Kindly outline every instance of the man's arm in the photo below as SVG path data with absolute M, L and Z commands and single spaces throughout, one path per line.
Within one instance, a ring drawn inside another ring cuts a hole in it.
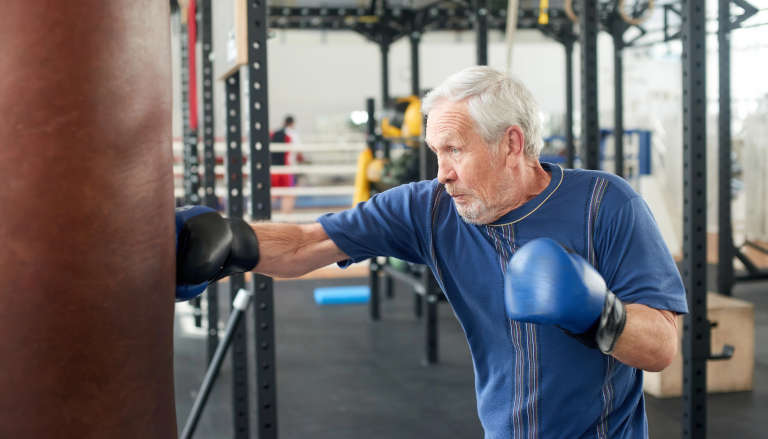
M 202 293 L 210 283 L 236 273 L 254 271 L 272 276 L 295 277 L 335 262 L 345 260 L 349 257 L 339 249 L 328 236 L 320 223 L 306 225 L 259 223 L 251 225 L 239 218 L 223 218 L 217 211 L 201 206 L 187 206 L 176 209 L 176 300 L 181 301 L 193 298 Z
M 324 266 L 350 258 L 339 249 L 326 233 L 320 223 L 315 223 L 302 225 L 273 223 L 256 223 L 251 225 L 258 239 L 260 259 L 253 271 L 270 276 L 289 277 L 297 277 Z
M 588 347 L 596 348 L 630 366 L 651 371 L 660 371 L 670 364 L 677 350 L 677 332 L 673 312 L 662 311 L 639 304 L 623 303 L 620 298 L 608 289 L 601 274 L 581 256 L 568 252 L 556 242 L 547 238 L 537 238 L 519 248 L 510 259 L 505 276 L 505 303 L 508 316 L 514 320 L 545 324 L 556 325 Z
M 594 246 L 600 266 L 600 272 L 606 280 L 610 279 L 611 287 L 616 294 L 620 294 L 626 311 L 626 320 L 624 330 L 617 339 L 612 354 L 616 359 L 628 365 L 650 371 L 659 371 L 668 366 L 676 355 L 679 341 L 677 314 L 687 312 L 684 287 L 680 275 L 648 206 L 640 196 L 634 196 L 616 209 L 606 210 L 598 216 Z M 626 182 L 620 182 L 622 186 L 627 186 Z M 623 191 L 615 191 L 615 195 Z
M 660 310 L 639 304 L 625 304 L 626 314 L 626 321 L 624 329 L 617 341 L 612 355 L 618 360 L 630 366 L 649 371 L 660 371 L 669 366 L 677 352 L 678 346 L 677 320 L 674 313 L 666 310 Z

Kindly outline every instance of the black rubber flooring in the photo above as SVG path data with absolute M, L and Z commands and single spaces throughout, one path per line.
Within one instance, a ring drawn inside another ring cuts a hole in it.
M 367 305 L 316 306 L 312 291 L 319 286 L 364 285 L 368 279 L 284 280 L 275 284 L 278 421 L 279 438 L 345 439 L 350 438 L 482 438 L 482 431 L 476 414 L 472 367 L 463 333 L 447 303 L 440 304 L 439 323 L 439 364 L 424 367 L 424 324 L 413 315 L 413 295 L 396 282 L 395 298 L 382 301 L 382 320 L 370 322 Z M 708 438 L 766 438 L 768 433 L 768 282 L 737 285 L 733 296 L 755 303 L 756 341 L 755 389 L 751 392 L 714 395 L 708 397 Z M 191 307 L 180 303 L 177 307 L 174 363 L 175 367 L 176 407 L 180 432 L 205 372 L 206 342 L 201 330 L 190 330 Z M 194 438 L 233 438 L 231 368 L 227 359 L 212 392 Z M 678 398 L 659 399 L 646 396 L 650 438 L 681 438 L 682 401 Z M 251 389 L 251 437 L 256 437 L 255 392 Z M 221 306 L 224 317 L 229 308 L 223 296 L 229 296 L 228 286 L 223 282 Z M 249 385 L 255 386 L 251 374 Z

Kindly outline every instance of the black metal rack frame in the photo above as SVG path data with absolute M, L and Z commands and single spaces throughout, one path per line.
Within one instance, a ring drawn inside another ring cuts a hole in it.
M 266 7 L 263 2 L 247 2 L 248 77 L 243 80 L 238 69 L 225 79 L 226 125 L 227 198 L 228 216 L 241 219 L 244 213 L 243 174 L 241 95 L 241 82 L 248 90 L 248 127 L 250 143 L 251 187 L 251 217 L 257 220 L 270 218 L 269 138 L 266 54 Z M 254 339 L 256 394 L 256 411 L 258 415 L 258 438 L 277 438 L 277 430 L 273 292 L 272 280 L 268 276 L 253 275 L 255 331 Z M 215 172 L 213 90 L 213 68 L 210 55 L 212 50 L 212 17 L 211 0 L 200 0 L 199 20 L 202 28 L 202 67 L 204 167 L 203 172 L 203 198 L 206 205 L 219 208 L 215 192 Z M 232 338 L 233 398 L 233 431 L 236 438 L 250 438 L 250 409 L 247 324 L 240 319 Z M 182 27 L 181 43 L 182 69 L 182 100 L 184 123 L 184 173 L 185 203 L 199 204 L 199 172 L 197 168 L 197 134 L 189 129 L 187 50 L 187 36 Z M 213 284 L 207 289 L 208 313 L 208 362 L 219 344 L 218 327 L 217 285 Z M 245 285 L 245 275 L 230 276 L 231 300 Z M 178 6 L 174 15 L 178 20 Z

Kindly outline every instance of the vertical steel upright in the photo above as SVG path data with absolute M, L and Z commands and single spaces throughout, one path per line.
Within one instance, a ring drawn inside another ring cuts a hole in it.
M 271 218 L 270 187 L 270 170 L 267 59 L 267 3 L 259 1 L 249 1 L 247 10 L 248 24 L 248 58 L 250 157 L 251 189 L 251 217 L 255 220 L 265 220 Z M 271 277 L 253 273 L 254 300 L 256 393 L 258 435 L 259 439 L 274 439 L 278 436 L 277 425 L 277 408 L 273 281 Z
M 242 218 L 244 207 L 242 192 L 243 184 L 243 160 L 241 140 L 242 136 L 241 99 L 240 72 L 236 71 L 226 79 L 227 143 L 227 176 L 228 198 L 228 214 L 230 218 Z M 232 340 L 233 392 L 233 407 L 234 437 L 238 439 L 249 439 L 249 404 L 246 329 L 244 318 L 239 323 Z M 240 289 L 245 287 L 245 279 L 243 274 L 237 274 L 229 278 L 231 293 L 230 297 L 232 301 Z
M 706 396 L 706 361 L 710 353 L 710 327 L 707 318 L 706 275 L 707 266 L 706 255 L 707 251 L 706 234 L 707 219 L 706 210 L 706 43 L 706 25 L 705 2 L 697 0 L 682 0 L 682 17 L 683 69 L 683 161 L 684 201 L 683 276 L 688 296 L 689 311 L 684 321 L 683 356 L 683 403 L 683 438 L 706 438 L 707 401 Z
M 613 132 L 614 138 L 614 174 L 624 177 L 624 151 L 623 100 L 623 60 L 624 36 L 627 26 L 619 14 L 618 10 L 615 10 L 611 19 L 611 32 L 613 43 L 614 79 L 614 128 Z
M 574 39 L 572 34 L 566 36 L 562 40 L 565 52 L 566 69 L 565 73 L 566 87 L 566 108 L 564 126 L 566 142 L 566 163 L 568 168 L 573 168 L 575 165 L 575 147 L 573 133 L 573 60 L 572 62 L 573 55 Z
M 211 0 L 200 0 L 202 56 L 203 127 L 203 176 L 204 204 L 214 209 L 218 209 L 218 202 L 215 190 L 216 185 L 215 166 L 216 162 L 214 146 L 215 141 L 214 134 L 213 87 L 214 80 L 213 75 L 213 67 L 211 58 L 212 50 L 212 15 Z M 214 282 L 209 285 L 206 290 L 207 306 L 207 324 L 208 328 L 207 351 L 209 364 L 219 343 L 218 328 L 219 317 L 218 312 L 218 283 Z
M 719 145 L 718 224 L 718 293 L 731 296 L 734 282 L 734 272 L 733 268 L 734 248 L 732 232 L 731 201 L 731 172 L 732 168 L 731 151 L 731 95 L 730 72 L 731 51 L 730 36 L 731 29 L 730 8 L 731 0 L 719 0 L 718 10 L 719 96 L 719 108 L 718 139 Z
M 414 31 L 410 34 L 411 64 L 411 94 L 415 96 L 420 96 L 420 72 L 419 47 L 422 34 L 418 31 Z
M 580 5 L 581 7 L 579 37 L 581 52 L 581 113 L 582 122 L 581 137 L 582 167 L 586 169 L 599 169 L 599 147 L 600 141 L 599 134 L 597 68 L 597 36 L 599 28 L 598 5 L 594 0 L 581 0 Z
M 380 319 L 380 286 L 379 277 L 380 268 L 376 257 L 369 259 L 369 281 L 370 293 L 369 312 L 371 319 L 375 321 Z M 374 155 L 377 141 L 376 130 L 375 107 L 375 100 L 371 98 L 366 99 L 367 121 L 367 146 L 371 151 Z
M 488 30 L 487 19 L 488 13 L 487 0 L 476 0 L 475 16 L 477 60 L 477 65 L 488 65 Z
M 390 42 L 387 40 L 381 40 L 379 44 L 381 55 L 381 63 L 382 97 L 382 109 L 387 106 L 390 99 L 389 90 L 389 54 Z
M 191 121 L 190 82 L 192 71 L 196 66 L 190 65 L 190 50 L 195 51 L 195 46 L 189 47 L 189 32 L 188 25 L 183 23 L 184 17 L 181 17 L 180 47 L 181 59 L 181 89 L 183 164 L 183 170 L 184 204 L 191 205 L 200 204 L 199 190 L 200 186 L 199 173 L 199 164 L 197 142 L 197 133 L 193 126 L 197 124 Z M 202 327 L 201 297 L 195 297 L 190 302 L 193 308 L 194 323 L 196 327 Z
M 421 38 L 421 32 L 417 31 L 412 31 L 410 35 L 411 61 L 411 94 L 420 98 L 420 70 L 419 45 Z M 415 308 L 415 315 L 421 316 L 422 297 L 418 294 L 414 294 Z M 428 152 L 428 149 L 422 140 L 419 138 L 419 166 L 421 171 L 423 161 L 422 152 Z M 387 276 L 388 280 L 387 291 L 388 296 L 392 297 L 392 281 L 391 276 Z M 421 174 L 419 179 L 426 179 Z
M 437 329 L 438 307 L 440 297 L 442 293 L 439 286 L 432 272 L 425 266 L 421 276 L 422 285 L 424 285 L 424 301 L 426 306 L 424 323 L 426 346 L 424 364 L 428 365 L 437 363 L 438 359 L 438 344 Z
M 424 296 L 414 293 L 414 307 L 415 313 L 419 318 L 422 314 L 423 303 L 426 302 L 427 311 L 424 323 L 426 346 L 425 356 L 423 360 L 424 364 L 435 364 L 438 360 L 437 318 L 438 310 L 438 303 L 440 295 L 439 287 L 432 273 L 426 266 L 420 276 L 420 280 L 424 288 Z M 420 141 L 419 152 L 420 179 L 432 179 L 436 174 L 436 157 L 426 146 Z M 418 44 L 421 34 L 416 32 L 411 34 L 412 64 L 412 73 L 415 78 L 412 83 L 412 94 L 420 96 L 419 81 L 419 63 Z
M 190 79 L 189 50 L 195 50 L 195 47 L 189 47 L 187 25 L 182 23 L 180 37 L 181 66 L 182 120 L 182 130 L 184 153 L 184 176 L 185 204 L 200 204 L 199 190 L 200 184 L 198 168 L 199 164 L 197 142 L 197 131 L 192 129 L 190 121 L 190 104 L 189 100 L 190 90 L 189 77 Z
M 181 60 L 180 69 L 181 78 L 180 85 L 181 98 L 182 136 L 182 144 L 183 172 L 182 183 L 184 191 L 184 204 L 190 204 L 191 193 L 190 170 L 190 164 L 189 151 L 187 143 L 187 136 L 189 128 L 188 119 L 190 110 L 188 98 L 189 94 L 188 51 L 188 38 L 187 27 L 181 20 L 182 11 L 178 13 L 174 15 L 174 19 L 178 20 L 179 30 L 179 47 Z

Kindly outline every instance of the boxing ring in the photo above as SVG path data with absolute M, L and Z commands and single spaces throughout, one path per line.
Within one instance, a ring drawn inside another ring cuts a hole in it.
M 354 177 L 357 171 L 356 157 L 366 146 L 364 142 L 340 141 L 339 142 L 285 143 L 270 143 L 269 152 L 284 152 L 301 153 L 305 158 L 303 163 L 284 166 L 270 166 L 270 174 L 289 174 L 295 176 L 297 184 L 291 187 L 270 187 L 270 194 L 274 197 L 292 196 L 297 197 L 296 209 L 291 214 L 273 210 L 271 220 L 279 222 L 306 223 L 315 221 L 321 214 L 335 212 L 351 207 L 354 190 Z M 226 172 L 224 162 L 226 151 L 226 144 L 221 138 L 213 145 L 216 163 L 214 170 L 216 181 L 215 194 L 221 204 L 221 210 L 225 209 L 224 203 L 227 197 Z M 184 176 L 182 163 L 183 145 L 180 138 L 173 142 L 174 164 L 174 194 L 177 199 L 182 199 L 185 195 L 183 180 Z M 248 148 L 243 147 L 243 169 L 244 181 L 243 194 L 247 200 L 251 190 L 248 177 L 250 172 Z M 201 172 L 193 170 L 191 178 L 195 179 L 195 173 Z

